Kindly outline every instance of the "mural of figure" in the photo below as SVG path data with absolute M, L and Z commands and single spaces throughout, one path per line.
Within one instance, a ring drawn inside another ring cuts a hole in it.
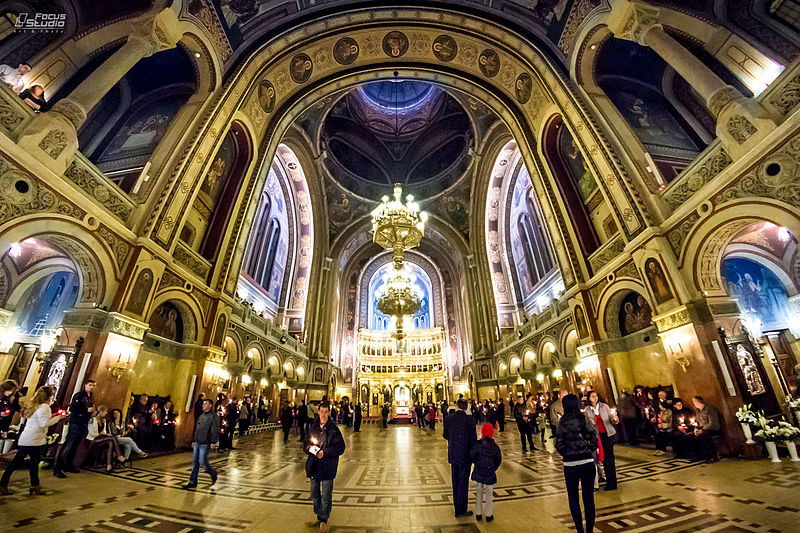
M 151 269 L 143 269 L 139 274 L 135 282 L 131 292 L 131 296 L 125 310 L 138 315 L 142 314 L 153 283 L 153 275 Z
M 585 314 L 581 306 L 575 306 L 575 320 L 576 328 L 579 339 L 583 339 L 589 336 L 588 329 L 586 321 Z
M 745 258 L 734 257 L 723 259 L 721 266 L 722 275 L 725 280 L 729 294 L 738 298 L 740 308 L 744 314 L 756 317 L 761 321 L 764 330 L 782 329 L 792 324 L 792 316 L 789 309 L 789 303 L 786 288 L 781 280 L 771 271 L 760 264 Z
M 644 297 L 635 292 L 630 292 L 623 300 L 620 312 L 619 321 L 620 333 L 624 336 L 646 328 L 650 326 L 652 321 L 652 310 L 649 304 Z
M 662 267 L 656 259 L 650 258 L 645 263 L 645 272 L 657 304 L 665 303 L 674 297 L 668 283 Z
M 765 393 L 766 391 L 754 361 L 753 357 L 743 344 L 738 344 L 736 350 L 736 359 L 742 371 L 748 391 L 753 395 L 757 395 Z
M 221 178 L 225 172 L 226 162 L 221 156 L 218 156 L 212 164 L 207 174 L 201 189 L 211 197 L 212 201 L 215 200 L 218 194 L 221 183 Z
M 321 367 L 317 367 L 314 371 L 314 382 L 321 383 L 323 380 L 323 371 Z
M 489 367 L 487 364 L 483 364 L 480 371 L 481 373 L 481 379 L 489 379 L 490 376 L 489 371 Z
M 183 327 L 180 316 L 176 307 L 168 301 L 158 306 L 154 311 L 149 321 L 149 324 L 152 334 L 177 342 L 182 342 Z

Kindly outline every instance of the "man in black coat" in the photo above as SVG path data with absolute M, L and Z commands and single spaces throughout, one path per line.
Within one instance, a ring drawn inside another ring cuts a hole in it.
M 520 395 L 518 397 L 518 401 L 514 406 L 512 412 L 518 427 L 523 453 L 528 451 L 527 443 L 529 443 L 531 451 L 537 450 L 533 442 L 532 432 L 529 420 L 530 418 L 530 414 L 526 406 L 524 398 Z
M 354 421 L 353 426 L 355 432 L 360 432 L 360 428 L 362 421 L 362 408 L 360 403 L 356 403 L 354 407 Z
M 300 441 L 303 442 L 305 441 L 309 421 L 308 414 L 308 408 L 304 399 L 298 407 L 296 416 L 300 435 Z
M 205 394 L 201 392 L 198 396 L 198 398 L 193 407 L 194 418 L 195 422 L 196 422 L 203 412 L 203 405 L 205 398 Z
M 468 510 L 468 493 L 471 462 L 471 450 L 477 440 L 474 422 L 465 412 L 467 405 L 466 400 L 460 399 L 457 402 L 457 411 L 451 415 L 447 416 L 444 421 L 443 436 L 448 442 L 448 461 L 451 466 L 451 473 L 454 509 L 456 518 L 472 516 L 473 512 Z
M 93 402 L 93 391 L 96 381 L 91 379 L 86 381 L 82 390 L 73 395 L 70 405 L 69 421 L 67 437 L 59 452 L 54 469 L 54 477 L 65 478 L 64 470 L 75 473 L 80 471 L 72 464 L 75 452 L 79 444 L 84 440 L 88 433 L 88 424 L 94 411 Z
M 328 402 L 322 402 L 319 407 L 318 417 L 312 422 L 304 448 L 308 456 L 306 464 L 306 473 L 310 481 L 312 501 L 317 520 L 307 525 L 311 527 L 319 525 L 319 532 L 327 532 L 327 522 L 331 513 L 333 482 L 337 473 L 339 457 L 345 452 L 345 442 L 341 433 L 335 423 L 330 417 L 330 408 Z
M 504 432 L 505 420 L 505 404 L 503 399 L 501 398 L 498 403 L 496 409 L 496 417 L 500 432 Z
M 284 435 L 284 443 L 288 441 L 289 434 L 291 430 L 294 420 L 294 413 L 291 405 L 287 402 L 281 411 L 280 416 L 280 420 L 282 427 Z
M 388 427 L 388 417 L 390 412 L 388 406 L 389 405 L 385 403 L 382 408 L 381 411 L 382 425 L 383 429 Z

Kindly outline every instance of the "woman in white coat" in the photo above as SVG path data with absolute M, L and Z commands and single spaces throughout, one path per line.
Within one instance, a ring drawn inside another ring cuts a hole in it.
M 43 386 L 37 390 L 24 412 L 26 423 L 19 438 L 17 452 L 14 458 L 7 467 L 0 481 L 0 495 L 9 495 L 8 483 L 14 470 L 21 468 L 24 464 L 26 457 L 30 457 L 30 480 L 31 484 L 29 494 L 41 495 L 41 488 L 39 484 L 39 467 L 42 446 L 46 443 L 47 429 L 62 419 L 61 415 L 52 416 L 50 406 L 55 390 L 53 386 Z

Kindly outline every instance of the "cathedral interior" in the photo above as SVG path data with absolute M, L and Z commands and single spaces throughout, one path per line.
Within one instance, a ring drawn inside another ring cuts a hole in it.
M 14 474 L 15 495 L 0 498 L 2 531 L 303 531 L 302 522 L 312 517 L 301 446 L 283 447 L 279 423 L 282 404 L 327 401 L 362 405 L 365 427 L 359 434 L 342 427 L 347 444 L 334 493 L 331 531 L 573 531 L 558 453 L 520 454 L 510 408 L 519 396 L 594 391 L 611 407 L 639 387 L 686 401 L 698 395 L 720 412 L 719 464 L 653 458 L 651 448 L 618 446 L 619 490 L 597 494 L 598 531 L 796 531 L 800 469 L 784 455 L 781 467 L 768 462 L 735 415 L 743 406 L 763 414 L 764 423 L 800 422 L 800 269 L 800 0 L 358 0 L 17 0 L 0 3 L 0 63 L 8 66 L 0 94 L 0 379 L 13 379 L 29 397 L 43 384 L 55 387 L 54 405 L 66 408 L 87 379 L 95 379 L 94 404 L 121 410 L 123 418 L 143 394 L 174 405 L 174 453 L 138 460 L 124 470 L 46 479 L 34 510 L 27 499 L 27 470 Z M 445 439 L 409 425 L 416 404 L 454 404 L 458 398 L 507 402 L 508 428 L 496 438 L 505 455 L 495 490 L 497 520 L 493 525 L 453 519 Z M 270 413 L 222 457 L 217 491 L 179 492 L 191 466 L 192 407 L 200 396 L 251 399 Z M 378 427 L 386 405 L 391 427 Z M 38 98 L 18 94 L 37 87 Z

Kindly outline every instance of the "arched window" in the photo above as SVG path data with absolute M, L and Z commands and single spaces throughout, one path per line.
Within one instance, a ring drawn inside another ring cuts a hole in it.
M 263 261 L 266 255 L 269 235 L 267 229 L 271 208 L 271 202 L 269 194 L 264 192 L 261 197 L 254 221 L 253 225 L 254 229 L 251 235 L 246 257 L 245 262 L 245 271 L 251 278 L 255 279 L 259 264 Z
M 535 263 L 532 251 L 532 246 L 529 238 L 527 226 L 525 222 L 526 215 L 522 214 L 519 218 L 518 223 L 518 230 L 524 261 L 525 272 L 527 275 L 527 279 L 530 280 L 530 287 L 524 287 L 525 291 L 529 292 L 539 279 L 539 276 L 537 275 Z
M 270 234 L 270 238 L 267 249 L 266 259 L 263 265 L 263 273 L 259 282 L 272 296 L 274 292 L 279 292 L 282 280 L 278 279 L 274 279 L 277 271 L 275 258 L 277 253 L 281 234 L 281 228 L 280 223 L 275 219 L 271 219 L 269 226 L 271 229 Z

